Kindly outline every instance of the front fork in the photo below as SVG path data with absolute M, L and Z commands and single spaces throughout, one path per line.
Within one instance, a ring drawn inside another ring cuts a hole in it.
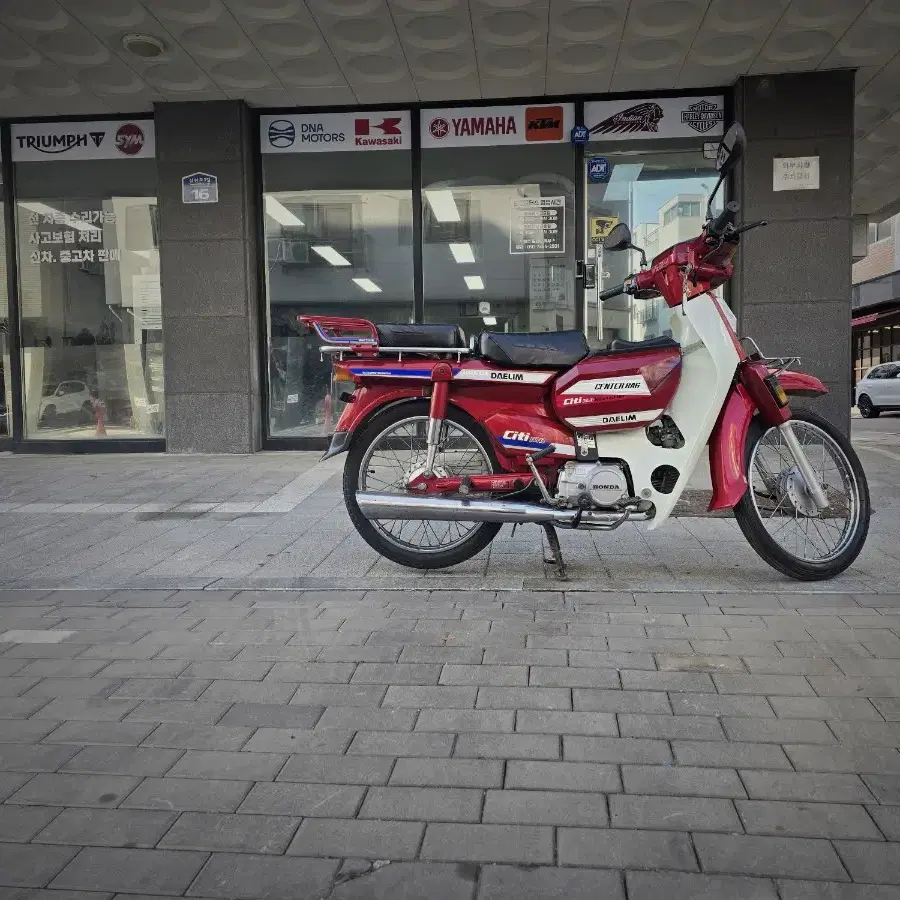
M 432 374 L 432 390 L 426 438 L 426 457 L 424 477 L 431 478 L 434 474 L 434 464 L 447 407 L 449 392 L 449 383 L 452 378 L 452 370 L 450 366 L 444 363 L 434 367 Z
M 829 504 L 826 494 L 813 469 L 805 452 L 792 427 L 792 421 L 788 420 L 779 426 L 779 430 L 798 467 L 811 496 L 820 510 L 826 509 Z

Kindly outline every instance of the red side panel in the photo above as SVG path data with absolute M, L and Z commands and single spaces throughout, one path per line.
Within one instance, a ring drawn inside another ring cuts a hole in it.
M 421 385 L 410 384 L 406 386 L 379 384 L 363 384 L 356 387 L 353 401 L 345 406 L 335 427 L 335 432 L 353 433 L 369 414 L 386 405 L 398 400 L 423 398 Z
M 742 386 L 738 384 L 731 391 L 709 440 L 709 453 L 713 493 L 709 511 L 733 508 L 748 490 L 748 483 L 744 469 L 744 451 L 748 429 L 756 409 L 754 404 Z

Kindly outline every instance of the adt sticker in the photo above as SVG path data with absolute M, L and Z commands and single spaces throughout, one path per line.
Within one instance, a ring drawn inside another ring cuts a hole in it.
M 572 128 L 571 135 L 571 142 L 574 144 L 584 144 L 588 142 L 589 138 L 589 129 L 584 125 L 577 125 Z
M 182 199 L 184 204 L 205 203 L 218 203 L 218 180 L 216 176 L 199 172 L 182 178 Z
M 599 157 L 593 157 L 588 162 L 588 177 L 591 182 L 604 182 L 610 179 L 610 165 L 608 159 Z

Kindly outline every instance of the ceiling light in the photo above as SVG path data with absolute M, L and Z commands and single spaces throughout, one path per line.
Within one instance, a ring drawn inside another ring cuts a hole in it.
M 352 281 L 365 292 L 370 293 L 378 293 L 383 291 L 375 282 L 368 278 L 353 278 Z
M 426 190 L 425 195 L 432 208 L 435 217 L 438 222 L 458 222 L 462 220 L 451 190 L 438 190 L 430 191 Z
M 472 263 L 476 261 L 472 246 L 468 243 L 450 243 L 448 246 L 456 262 L 461 264 Z
M 305 227 L 304 222 L 300 219 L 277 199 L 271 195 L 265 195 L 265 211 L 268 216 L 283 226 L 292 227 Z
M 312 246 L 312 250 L 332 265 L 335 266 L 350 266 L 351 262 L 329 245 L 323 246 Z
M 121 42 L 124 49 L 130 53 L 143 59 L 154 59 L 162 55 L 167 49 L 165 42 L 156 36 L 142 33 L 129 33 L 122 37 Z
M 472 291 L 477 290 L 484 290 L 485 288 L 484 281 L 480 275 L 472 275 L 468 276 L 464 276 L 464 278 L 467 288 Z

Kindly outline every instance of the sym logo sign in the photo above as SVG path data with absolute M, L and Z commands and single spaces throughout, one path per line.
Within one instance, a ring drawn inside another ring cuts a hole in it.
M 299 115 L 262 116 L 260 120 L 261 152 L 266 153 L 291 153 L 397 149 L 410 149 L 410 118 L 408 112 L 380 112 L 374 113 L 330 113 Z
M 130 158 L 152 158 L 155 154 L 155 134 L 152 119 L 139 122 L 129 121 L 63 122 L 14 124 L 11 128 L 13 161 L 28 162 L 58 159 L 83 160 L 96 160 Z
M 562 104 L 549 106 L 516 106 L 453 108 L 422 111 L 422 147 L 445 147 L 519 145 L 535 142 L 561 142 L 566 140 L 574 121 L 574 104 Z
M 667 97 L 644 100 L 608 101 L 589 102 L 585 104 L 585 123 L 589 128 L 591 141 L 615 141 L 678 138 L 721 135 L 724 130 L 724 97 L 719 96 L 703 97 Z

